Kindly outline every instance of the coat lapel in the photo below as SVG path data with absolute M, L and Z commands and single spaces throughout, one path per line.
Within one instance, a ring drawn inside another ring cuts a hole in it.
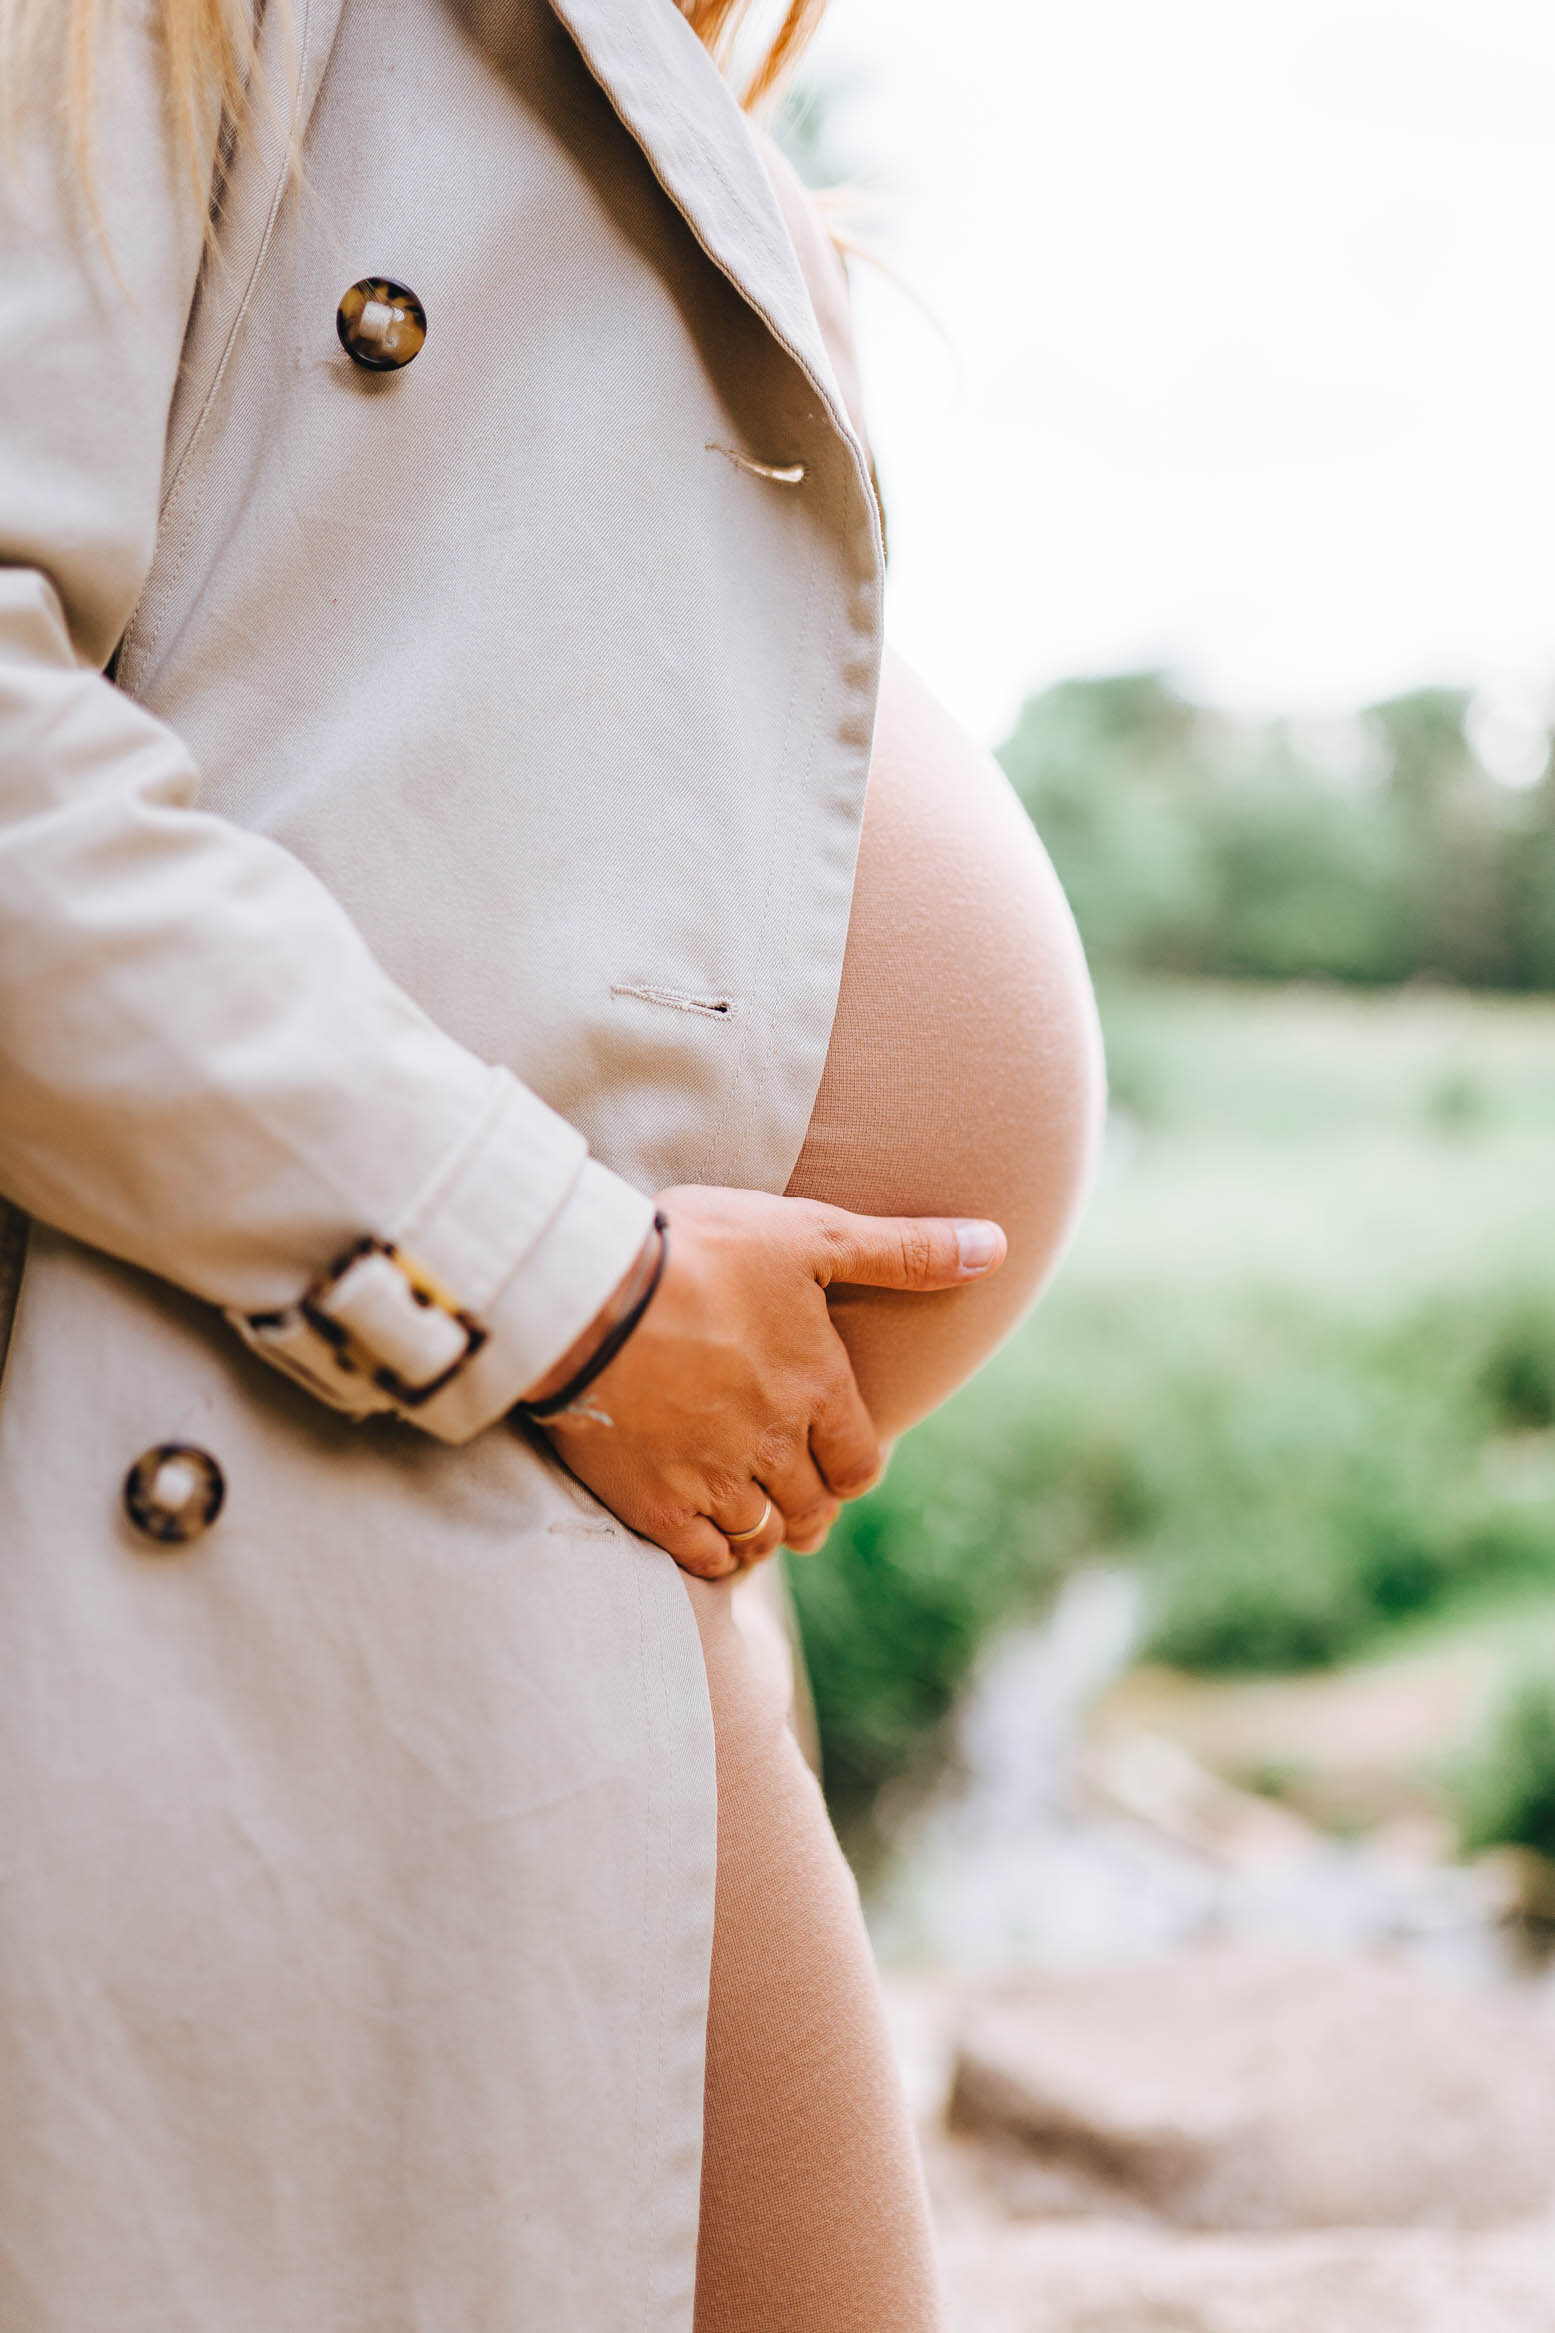
M 203 270 L 170 417 L 163 515 L 205 419 L 269 249 L 290 174 L 293 149 L 303 144 L 330 58 L 345 0 L 296 0 L 290 8 L 259 0 L 257 67 L 249 115 L 233 158 L 219 170 L 210 198 L 219 218 L 219 259 Z
M 550 0 L 551 6 L 607 98 L 703 248 L 810 378 L 845 438 L 855 437 L 785 222 L 747 122 L 722 76 L 672 0 Z M 346 0 L 300 0 L 291 12 L 267 4 L 262 17 L 260 73 L 267 93 L 257 106 L 242 160 L 225 187 L 220 278 L 207 283 L 177 403 L 170 440 L 170 481 L 187 449 L 270 238 L 285 181 L 288 138 L 305 134 Z
M 551 5 L 611 104 L 708 255 L 808 375 L 844 436 L 854 437 L 788 231 L 746 120 L 718 69 L 672 0 L 551 0 Z

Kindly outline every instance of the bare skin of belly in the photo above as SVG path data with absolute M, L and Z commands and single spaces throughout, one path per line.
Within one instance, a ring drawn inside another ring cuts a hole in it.
M 1094 1161 L 1103 1089 L 1100 1040 L 1080 944 L 1049 859 L 993 757 L 971 742 L 903 663 L 887 658 L 837 1017 L 821 1085 L 789 1191 L 865 1212 L 985 1216 L 1002 1223 L 1010 1243 L 1006 1265 L 987 1282 L 924 1297 L 861 1288 L 838 1291 L 832 1306 L 867 1404 L 886 1439 L 928 1413 L 976 1368 L 1029 1309 L 1071 1230 Z
M 897 659 L 887 659 L 837 1018 L 814 1115 L 788 1190 L 865 1212 L 989 1216 L 1005 1226 L 1010 1255 L 993 1280 L 933 1296 L 839 1290 L 832 1307 L 866 1401 L 887 1440 L 926 1414 L 964 1380 L 1027 1311 L 1063 1248 L 1094 1162 L 1103 1088 L 1099 1036 L 1083 959 L 1057 879 L 1002 775 Z M 938 2333 L 941 2320 L 926 2199 L 853 1883 L 786 1719 L 784 1679 L 731 1615 L 729 1586 L 687 1579 L 708 1667 L 718 1761 L 718 1874 L 708 2038 L 696 2333 Z

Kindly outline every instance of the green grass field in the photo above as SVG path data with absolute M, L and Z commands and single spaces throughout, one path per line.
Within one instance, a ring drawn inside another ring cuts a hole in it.
M 882 1489 L 850 1511 L 822 1559 L 792 1566 L 838 1815 L 856 1821 L 884 1783 L 934 1763 L 939 1723 L 988 1632 L 1037 1603 L 1065 1567 L 1100 1556 L 1137 1563 L 1151 1586 L 1154 1653 L 1201 1670 L 1273 1670 L 1332 1662 L 1466 1606 L 1555 1596 L 1555 1003 L 1420 989 L 1383 994 L 1158 982 L 1115 988 L 1103 999 L 1115 1108 L 1105 1168 L 1073 1251 L 1039 1313 L 956 1401 L 904 1442 Z

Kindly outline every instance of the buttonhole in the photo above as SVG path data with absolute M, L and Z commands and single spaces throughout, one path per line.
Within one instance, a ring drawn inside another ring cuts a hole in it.
M 629 997 L 668 1008 L 718 1018 L 728 1017 L 733 1011 L 732 1000 L 699 996 L 672 988 L 643 983 L 611 983 L 610 993 L 616 997 Z
M 752 475 L 774 482 L 796 486 L 806 477 L 806 466 L 803 462 L 784 465 L 771 465 L 746 455 L 731 447 L 712 441 L 706 441 L 705 450 L 718 452 L 738 468 Z

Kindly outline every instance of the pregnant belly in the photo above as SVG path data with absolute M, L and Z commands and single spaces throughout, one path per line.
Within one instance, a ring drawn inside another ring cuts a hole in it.
M 1100 1043 L 1088 976 L 1068 906 L 1038 839 L 993 758 L 970 741 L 899 659 L 887 657 L 838 1009 L 813 1117 L 788 1190 L 864 1212 L 992 1217 L 1010 1240 L 1007 1264 L 987 1283 L 925 1297 L 856 1289 L 837 1290 L 832 1309 L 877 1425 L 889 1438 L 925 1414 L 969 1374 L 1027 1311 L 1063 1248 L 1093 1164 L 1103 1091 Z

